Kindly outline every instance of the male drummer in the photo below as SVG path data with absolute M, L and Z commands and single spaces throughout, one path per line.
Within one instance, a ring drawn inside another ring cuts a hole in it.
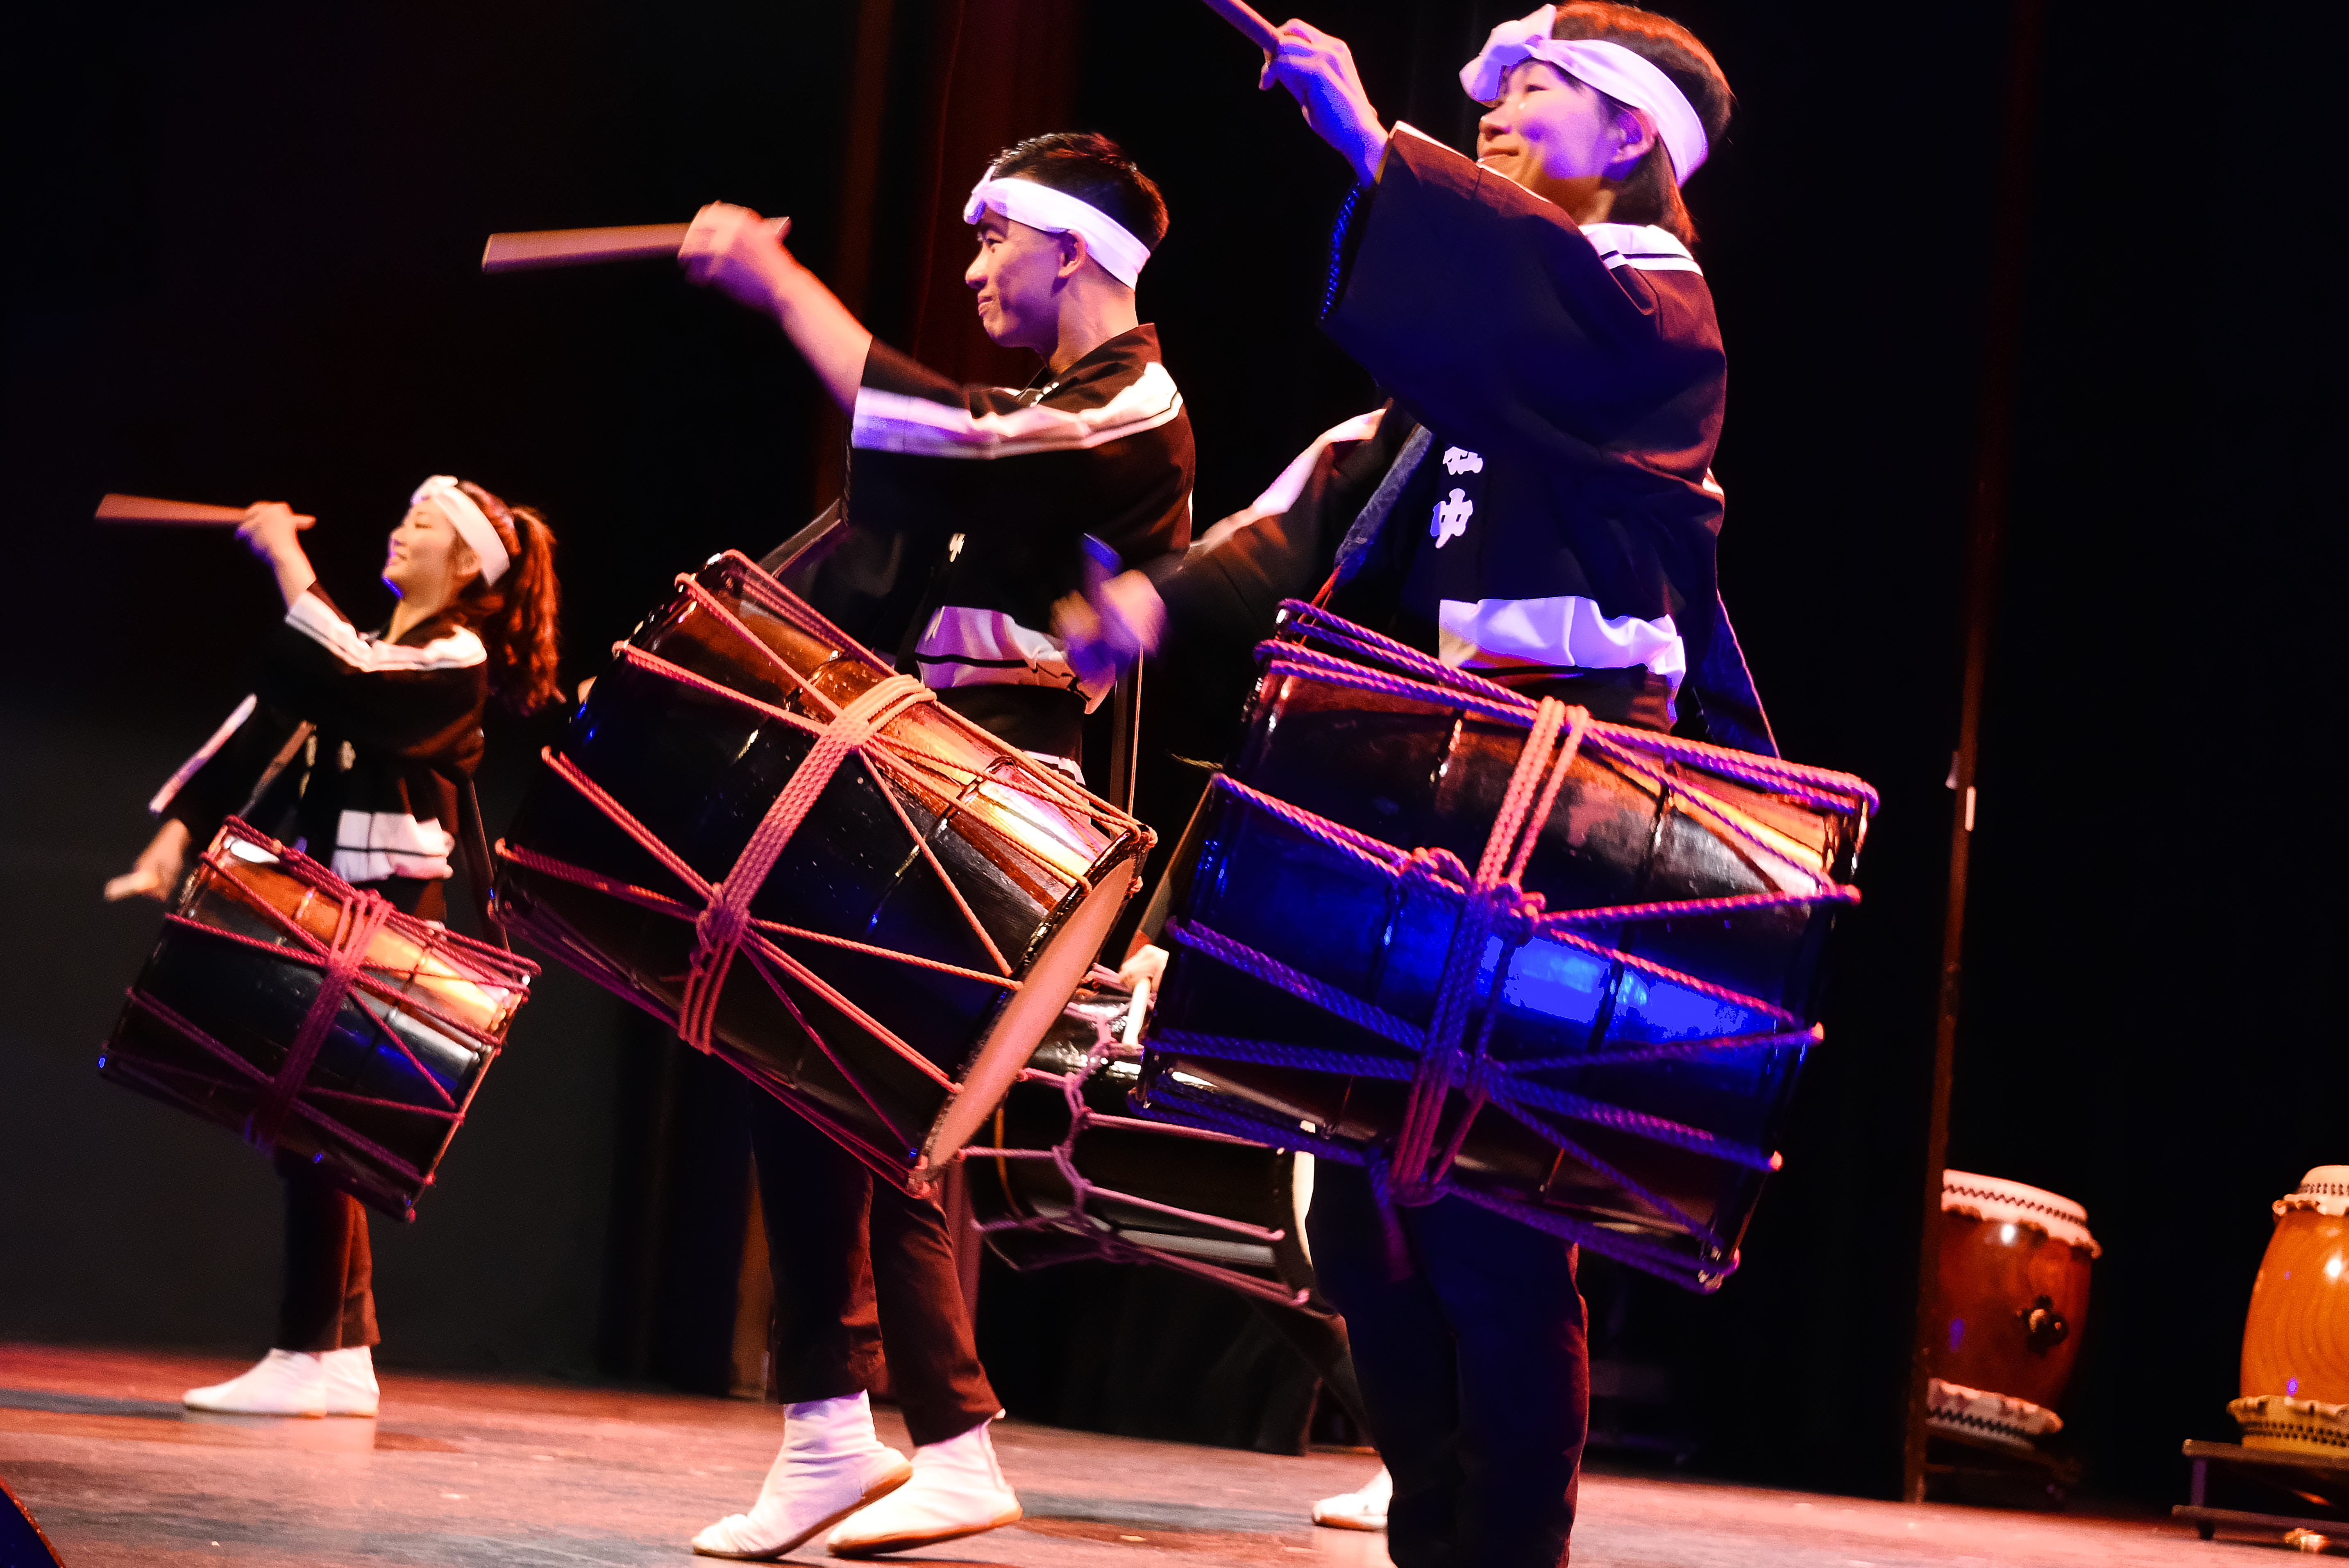
M 1195 449 L 1182 397 L 1160 360 L 1155 327 L 1138 322 L 1133 285 L 1168 225 L 1160 192 L 1115 144 L 1099 135 L 1060 133 L 1023 141 L 995 158 L 966 203 L 978 250 L 964 276 L 993 341 L 1035 351 L 1043 365 L 1023 388 L 957 385 L 878 341 L 782 244 L 790 222 L 720 203 L 698 214 L 680 253 L 688 276 L 773 315 L 853 424 L 849 493 L 842 522 L 791 562 L 784 580 L 854 636 L 922 678 L 946 704 L 1033 755 L 1080 778 L 1080 726 L 1112 686 L 1107 666 L 1073 663 L 1051 628 L 1054 601 L 1082 593 L 1090 580 L 1086 535 L 1126 561 L 1142 562 L 1187 545 Z M 988 1439 L 999 1404 L 979 1365 L 940 1205 L 875 1180 L 860 1161 L 779 1102 L 759 1095 L 752 1132 L 778 1300 L 777 1382 L 787 1411 L 783 1446 L 752 1509 L 701 1531 L 693 1549 L 709 1556 L 772 1560 L 835 1524 L 828 1549 L 853 1557 L 930 1544 L 996 1528 L 1021 1517 Z M 876 1379 L 875 1313 L 892 1387 L 916 1448 L 910 1465 L 875 1438 L 866 1398 Z

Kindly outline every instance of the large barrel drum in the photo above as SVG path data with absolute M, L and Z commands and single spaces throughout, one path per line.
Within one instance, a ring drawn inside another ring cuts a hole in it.
M 2013 1181 L 1949 1170 L 1943 1178 L 1934 1312 L 1928 1332 L 1929 1427 L 2022 1447 L 2062 1429 L 2057 1410 L 2072 1378 L 2088 1312 L 2091 1264 L 2100 1252 L 2082 1206 L 2057 1194 Z
M 2254 1284 L 2242 1341 L 2240 1397 L 2229 1407 L 2242 1429 L 2244 1446 L 2321 1454 L 2335 1460 L 2349 1460 L 2349 1164 L 2312 1169 L 2294 1192 L 2274 1202 L 2275 1226 Z

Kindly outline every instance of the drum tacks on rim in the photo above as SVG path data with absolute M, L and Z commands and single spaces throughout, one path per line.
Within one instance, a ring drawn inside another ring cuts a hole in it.
M 920 1189 L 978 1131 L 1091 966 L 1154 839 L 1140 823 L 935 701 L 734 552 L 678 580 L 677 593 L 620 645 L 497 852 L 500 903 L 512 928 L 744 1072 L 889 1179 Z

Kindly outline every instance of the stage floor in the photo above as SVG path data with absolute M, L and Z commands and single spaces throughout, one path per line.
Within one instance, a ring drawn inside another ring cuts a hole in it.
M 380 1419 L 278 1420 L 191 1415 L 176 1403 L 182 1389 L 233 1376 L 243 1364 L 185 1355 L 0 1346 L 0 1474 L 34 1511 L 70 1568 L 232 1563 L 258 1568 L 396 1564 L 429 1568 L 538 1568 L 687 1563 L 692 1531 L 751 1501 L 780 1438 L 780 1411 L 750 1402 L 395 1373 L 384 1377 Z M 1287 1458 L 1113 1438 L 1007 1421 L 997 1428 L 997 1450 L 1029 1513 L 1021 1524 L 900 1559 L 1037 1568 L 1092 1568 L 1157 1554 L 1192 1564 L 1385 1564 L 1384 1536 L 1313 1528 L 1309 1503 L 1367 1480 L 1374 1461 L 1344 1454 Z M 2241 1546 L 2202 1543 L 2169 1522 L 1893 1504 L 1649 1477 L 1588 1476 L 1573 1554 L 1578 1568 L 2017 1568 L 2038 1564 L 2130 1568 L 2240 1562 Z M 903 1447 L 903 1427 L 885 1409 L 883 1438 Z M 792 1560 L 824 1562 L 819 1547 Z

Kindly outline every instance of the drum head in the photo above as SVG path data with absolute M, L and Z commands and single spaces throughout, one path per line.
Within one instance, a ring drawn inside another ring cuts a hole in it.
M 924 1144 L 921 1161 L 908 1181 L 924 1186 L 981 1130 L 1088 973 L 1126 903 L 1136 872 L 1131 846 L 1125 855 L 1108 862 L 1034 961 L 971 1057 L 958 1092 L 948 1099 Z

